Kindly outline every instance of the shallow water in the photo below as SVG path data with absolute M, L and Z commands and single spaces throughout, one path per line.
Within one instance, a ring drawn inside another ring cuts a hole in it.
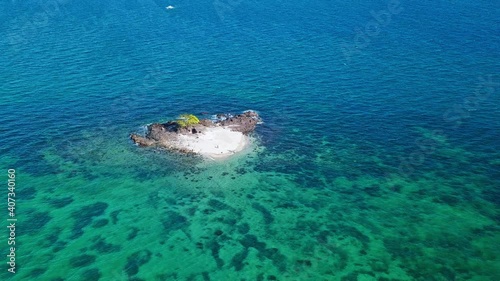
M 401 1 L 402 10 L 368 42 L 346 57 L 342 46 L 355 44 L 356 31 L 371 21 L 370 11 L 387 10 L 387 2 L 350 3 L 340 2 L 223 2 L 227 6 L 192 0 L 164 3 L 159 1 L 95 2 L 56 1 L 43 5 L 35 1 L 7 3 L 0 8 L 1 86 L 1 169 L 16 169 L 17 182 L 16 275 L 10 274 L 5 263 L 0 274 L 1 280 L 232 280 L 500 280 L 499 184 L 500 180 L 499 37 L 496 24 L 500 14 L 498 4 L 485 1 L 444 3 Z M 210 161 L 136 147 L 128 140 L 129 133 L 140 131 L 145 124 L 167 120 L 183 113 L 239 112 L 249 109 L 258 110 L 265 122 L 256 129 L 254 146 L 227 161 Z M 9 233 L 3 231 L 0 237 L 5 242 Z

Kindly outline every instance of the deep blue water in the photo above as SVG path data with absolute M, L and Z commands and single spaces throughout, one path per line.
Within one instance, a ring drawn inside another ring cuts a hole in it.
M 109 209 L 120 209 L 120 198 L 102 198 L 101 189 L 121 189 L 138 174 L 148 175 L 133 184 L 142 190 L 166 188 L 163 183 L 148 182 L 190 168 L 191 160 L 137 150 L 128 140 L 128 135 L 148 123 L 167 120 L 183 113 L 259 111 L 265 123 L 255 131 L 260 145 L 266 149 L 249 162 L 225 166 L 248 169 L 249 179 L 236 177 L 236 183 L 220 182 L 217 187 L 252 185 L 252 180 L 264 182 L 270 172 L 291 181 L 288 194 L 316 188 L 309 203 L 298 203 L 319 212 L 332 209 L 326 202 L 374 214 L 371 223 L 381 227 L 361 230 L 373 241 L 383 240 L 391 267 L 380 271 L 369 261 L 356 258 L 365 255 L 347 251 L 348 265 L 329 272 L 318 259 L 298 270 L 289 266 L 302 256 L 319 257 L 323 250 L 296 252 L 278 244 L 279 235 L 268 229 L 266 240 L 286 256 L 288 267 L 264 263 L 268 256 L 258 258 L 249 253 L 246 266 L 229 266 L 230 257 L 221 257 L 225 265 L 201 266 L 203 274 L 173 273 L 168 260 L 136 274 L 126 270 L 127 276 L 150 280 L 208 280 L 234 280 L 237 273 L 247 280 L 265 280 L 259 272 L 271 272 L 281 280 L 500 280 L 498 250 L 486 246 L 500 243 L 499 223 L 500 143 L 500 25 L 500 3 L 496 1 L 279 1 L 87 1 L 55 0 L 51 1 L 4 1 L 0 8 L 0 98 L 1 169 L 15 168 L 28 185 L 38 192 L 32 199 L 20 200 L 19 215 L 29 221 L 30 215 L 22 210 L 40 209 L 53 219 L 39 232 L 65 227 L 54 222 L 65 220 L 53 205 L 45 203 L 55 184 L 63 197 L 80 188 L 94 195 L 76 196 L 67 209 L 97 200 L 109 203 Z M 431 204 L 447 204 L 472 216 L 483 216 L 476 222 L 472 219 L 442 233 L 423 234 L 430 225 L 437 229 L 443 226 L 423 217 L 415 220 L 383 208 L 398 198 L 407 204 L 416 204 L 415 212 L 427 210 Z M 21 268 L 37 269 L 35 261 L 21 258 L 16 280 L 54 280 L 58 275 L 66 280 L 117 279 L 101 264 L 99 274 L 67 269 L 58 274 L 57 265 L 39 273 Z M 399 218 L 390 228 L 415 228 L 422 234 L 395 244 L 409 244 L 401 249 L 385 240 L 383 216 L 387 212 Z M 372 181 L 389 192 L 380 198 L 367 190 L 367 208 L 358 197 L 356 186 Z M 389 11 L 398 10 L 378 29 L 365 28 L 375 21 L 371 12 Z M 331 242 L 343 231 L 318 227 L 305 234 L 331 232 L 322 240 L 342 248 L 341 242 Z M 24 235 L 19 229 L 20 242 L 44 249 L 49 246 L 34 243 L 44 235 Z M 449 237 L 454 230 L 475 241 L 470 249 Z M 275 213 L 275 231 L 305 237 L 303 232 L 280 227 L 279 215 Z M 194 187 L 197 181 L 179 176 L 175 189 Z M 196 228 L 196 219 L 182 212 L 187 219 L 178 223 Z M 75 247 L 60 255 L 78 256 L 86 251 Z M 398 259 L 417 265 L 397 270 Z M 249 237 L 227 237 L 245 246 Z M 408 192 L 395 196 L 393 186 L 400 185 Z M 124 254 L 132 242 L 121 241 Z M 133 199 L 141 196 L 130 190 L 126 191 Z M 345 232 L 346 237 L 357 237 L 355 231 Z M 81 244 L 92 238 L 73 238 Z M 192 255 L 201 265 L 201 254 Z M 101 254 L 95 263 L 105 264 Z M 263 197 L 272 193 L 260 188 Z M 32 256 L 20 248 L 19 255 Z M 130 153 L 120 158 L 118 150 Z M 447 239 L 455 241 L 441 248 Z M 439 237 L 427 244 L 429 236 Z M 265 207 L 274 211 L 278 204 Z M 338 220 L 352 221 L 347 215 Z M 50 257 L 61 259 L 55 251 Z M 97 228 L 105 236 L 108 230 Z M 443 257 L 433 251 L 444 251 Z M 72 180 L 72 175 L 85 175 Z

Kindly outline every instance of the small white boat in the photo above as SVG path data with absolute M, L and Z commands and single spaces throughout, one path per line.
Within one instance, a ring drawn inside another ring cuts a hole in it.
M 175 8 L 176 7 L 170 5 L 165 8 L 168 10 L 170 10 Z

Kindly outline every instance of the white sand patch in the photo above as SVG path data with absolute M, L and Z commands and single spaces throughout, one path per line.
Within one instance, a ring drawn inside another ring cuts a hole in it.
M 183 149 L 187 149 L 199 154 L 213 158 L 224 158 L 243 150 L 248 145 L 249 141 L 248 137 L 240 132 L 231 131 L 229 128 L 223 127 L 211 127 L 209 128 L 205 128 L 202 133 L 186 135 L 179 135 L 178 142 L 176 145 Z

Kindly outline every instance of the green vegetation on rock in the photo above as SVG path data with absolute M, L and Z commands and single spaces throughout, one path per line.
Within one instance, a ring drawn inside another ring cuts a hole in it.
M 191 125 L 195 125 L 199 123 L 200 122 L 198 118 L 195 115 L 191 114 L 183 114 L 179 116 L 177 121 L 175 122 L 181 127 L 186 127 Z

